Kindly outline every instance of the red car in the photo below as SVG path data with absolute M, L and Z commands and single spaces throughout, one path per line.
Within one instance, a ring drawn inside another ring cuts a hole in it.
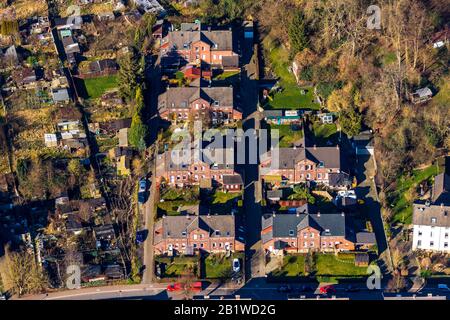
M 331 285 L 327 285 L 320 288 L 320 293 L 323 294 L 327 294 L 336 293 L 336 292 L 335 288 Z
M 179 283 L 169 284 L 167 287 L 167 291 L 171 292 L 184 290 L 185 289 L 187 289 L 191 291 L 201 291 L 202 289 L 202 282 L 200 281 L 196 282 L 194 282 L 190 284 L 189 283 L 189 288 L 185 288 L 185 284 Z

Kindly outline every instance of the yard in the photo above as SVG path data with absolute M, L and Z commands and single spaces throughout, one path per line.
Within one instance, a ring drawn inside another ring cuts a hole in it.
M 336 257 L 334 254 L 319 254 L 315 256 L 316 272 L 316 276 L 326 276 L 337 277 L 342 276 L 346 277 L 357 276 L 365 276 L 367 271 L 367 267 L 361 267 L 355 266 L 354 261 L 354 255 L 349 255 L 341 254 Z
M 110 75 L 112 76 L 107 76 L 88 79 L 84 79 L 84 83 L 86 90 L 87 95 L 89 99 L 96 99 L 102 96 L 106 92 L 117 87 L 118 85 L 118 79 L 116 75 Z
M 241 197 L 241 192 L 223 192 L 217 190 L 211 195 L 207 201 L 209 206 L 211 214 L 230 214 L 232 210 L 234 205 Z
M 367 267 L 358 267 L 354 265 L 354 254 L 350 253 L 341 253 L 336 256 L 333 254 L 313 254 L 309 264 L 306 263 L 308 255 L 304 254 L 297 254 L 285 255 L 283 258 L 282 266 L 279 266 L 277 270 L 272 271 L 271 276 L 276 277 L 299 277 L 306 276 L 309 268 L 309 274 L 317 277 L 319 281 L 334 281 L 338 278 L 343 277 L 361 277 L 366 275 Z
M 277 270 L 273 271 L 271 275 L 277 277 L 292 277 L 303 276 L 304 274 L 305 269 L 304 265 L 305 259 L 304 255 L 285 255 L 283 258 L 283 265 Z
M 194 187 L 190 188 L 168 188 L 161 190 L 161 199 L 164 201 L 157 203 L 158 214 L 159 216 L 166 215 L 179 215 L 178 209 L 182 206 L 187 206 L 196 205 L 200 203 L 199 196 L 199 191 L 198 187 Z
M 156 257 L 155 259 L 156 263 L 164 264 L 163 271 L 164 269 L 164 277 L 177 277 L 186 275 L 190 273 L 196 274 L 198 267 L 198 257 L 194 256 L 193 257 L 183 256 L 178 256 L 176 257 Z
M 271 67 L 273 71 L 279 79 L 279 84 L 281 88 L 281 91 L 274 94 L 271 101 L 270 101 L 263 107 L 266 109 L 308 109 L 317 110 L 320 108 L 320 104 L 315 101 L 313 90 L 311 87 L 305 88 L 301 88 L 297 85 L 295 77 L 289 70 L 288 50 L 279 46 L 275 46 L 268 37 L 264 42 L 264 47 L 268 50 L 267 54 Z
M 205 277 L 209 279 L 221 279 L 219 278 L 225 279 L 230 278 L 233 272 L 232 266 L 232 262 L 234 258 L 239 258 L 241 266 L 241 271 L 243 267 L 242 265 L 244 256 L 242 253 L 233 253 L 230 257 L 226 257 L 225 254 L 211 254 L 207 256 L 204 260 L 205 272 Z
M 427 181 L 431 182 L 433 177 L 440 173 L 439 165 L 432 165 L 423 169 L 414 170 L 410 176 L 403 175 L 397 179 L 395 190 L 391 191 L 392 196 L 388 199 L 393 212 L 392 222 L 399 223 L 410 224 L 412 221 L 412 203 L 416 198 L 416 190 L 420 183 Z
M 301 139 L 303 136 L 303 132 L 299 127 L 299 130 L 293 130 L 292 126 L 290 125 L 270 125 L 270 129 L 273 130 L 279 130 L 279 140 L 280 138 L 279 147 L 281 148 L 285 148 L 292 147 L 294 143 Z

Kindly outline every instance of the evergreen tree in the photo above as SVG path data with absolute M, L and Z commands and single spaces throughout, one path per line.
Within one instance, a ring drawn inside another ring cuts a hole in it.
M 339 123 L 342 129 L 342 131 L 351 137 L 356 135 L 361 131 L 362 123 L 362 116 L 354 107 L 350 107 L 344 111 L 342 111 L 339 117 Z
M 292 58 L 299 52 L 308 47 L 307 28 L 305 18 L 301 11 L 297 11 L 294 15 L 290 23 L 288 28 L 288 32 L 290 43 L 291 48 L 290 57 Z
M 133 50 L 120 59 L 119 64 L 120 64 L 120 68 L 118 76 L 119 82 L 119 90 L 121 95 L 123 99 L 131 100 L 135 96 L 137 88 L 141 78 L 138 57 L 134 50 Z
M 140 150 L 144 150 L 146 146 L 145 139 L 148 133 L 148 129 L 146 125 L 143 120 L 144 100 L 142 90 L 139 86 L 136 91 L 136 95 L 135 99 L 136 105 L 135 111 L 133 115 L 128 139 L 130 144 L 134 147 Z

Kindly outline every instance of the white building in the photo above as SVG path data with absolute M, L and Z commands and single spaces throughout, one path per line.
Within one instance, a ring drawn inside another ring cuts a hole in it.
M 450 176 L 444 173 L 436 176 L 433 188 L 431 201 L 414 203 L 413 208 L 413 250 L 419 249 L 446 252 L 450 252 Z

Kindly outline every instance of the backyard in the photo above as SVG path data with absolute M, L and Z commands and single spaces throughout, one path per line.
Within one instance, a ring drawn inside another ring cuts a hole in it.
M 413 170 L 412 174 L 408 175 L 404 174 L 397 179 L 395 190 L 391 191 L 392 196 L 388 200 L 392 209 L 392 214 L 393 214 L 391 222 L 396 223 L 410 224 L 412 221 L 412 203 L 417 197 L 416 188 L 424 181 L 432 182 L 432 178 L 440 173 L 439 165 L 432 165 L 423 169 Z
M 164 266 L 162 269 L 164 270 L 163 277 L 177 277 L 186 275 L 190 273 L 196 274 L 198 267 L 198 258 L 195 256 L 189 257 L 191 256 L 179 256 L 175 257 L 156 257 L 155 259 L 156 263 L 163 264 Z
M 181 213 L 177 210 L 183 206 L 191 206 L 196 205 L 200 203 L 199 196 L 199 191 L 198 187 L 193 187 L 191 188 L 168 188 L 161 190 L 161 201 L 157 205 L 158 216 L 167 215 L 178 215 Z
M 309 265 L 306 263 L 308 255 L 304 254 L 298 254 L 284 255 L 282 263 L 276 270 L 272 271 L 271 276 L 276 277 L 301 277 L 307 275 L 307 269 L 309 269 L 309 273 L 317 277 L 319 281 L 333 281 L 337 278 L 343 277 L 348 278 L 365 276 L 367 268 L 354 265 L 354 254 L 348 253 L 343 253 L 336 256 L 333 254 L 314 254 L 312 259 Z
M 84 83 L 86 90 L 87 95 L 89 99 L 96 99 L 102 96 L 106 92 L 117 87 L 118 83 L 118 79 L 116 75 L 110 75 L 112 76 L 107 76 L 88 79 L 84 79 Z
M 316 140 L 320 145 L 320 143 L 324 143 L 331 140 L 335 140 L 337 139 L 333 139 L 333 135 L 337 133 L 337 128 L 336 124 L 323 124 L 320 122 L 314 122 L 313 127 L 313 132 Z
M 241 264 L 241 271 L 242 269 L 242 264 L 244 256 L 243 253 L 239 253 L 235 252 L 227 258 L 225 254 L 211 254 L 207 256 L 204 260 L 205 272 L 205 277 L 209 279 L 218 279 L 222 278 L 223 279 L 230 278 L 233 271 L 232 267 L 232 263 L 233 259 L 238 258 Z
M 292 126 L 290 125 L 270 125 L 270 129 L 273 130 L 279 130 L 279 147 L 281 148 L 285 148 L 292 147 L 294 143 L 301 139 L 303 136 L 303 132 L 300 128 L 297 130 L 293 130 Z
M 276 46 L 267 36 L 264 41 L 264 45 L 267 50 L 267 54 L 272 70 L 279 79 L 280 91 L 273 94 L 270 101 L 263 107 L 266 109 L 308 109 L 317 110 L 320 108 L 320 104 L 316 102 L 312 86 L 302 88 L 297 85 L 295 77 L 289 70 L 288 50 L 279 46 Z
M 230 214 L 234 206 L 238 201 L 241 197 L 241 192 L 225 192 L 217 190 L 208 198 L 208 205 L 212 214 Z

